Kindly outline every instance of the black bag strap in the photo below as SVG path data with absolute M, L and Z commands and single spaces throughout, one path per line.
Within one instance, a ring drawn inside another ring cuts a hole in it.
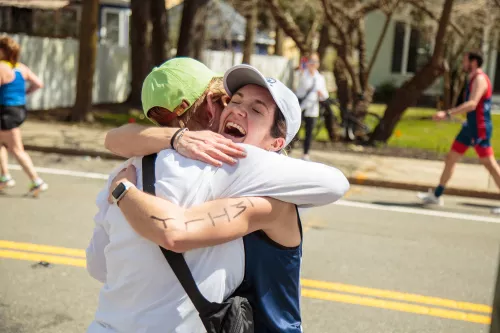
M 209 302 L 201 293 L 198 288 L 190 270 L 182 254 L 170 251 L 159 246 L 164 256 L 171 267 L 178 280 L 193 303 L 197 311 L 201 314 L 206 314 L 217 310 L 218 308 L 217 304 Z M 142 158 L 143 188 L 144 192 L 155 195 L 155 162 L 157 157 L 157 153 L 145 156 Z

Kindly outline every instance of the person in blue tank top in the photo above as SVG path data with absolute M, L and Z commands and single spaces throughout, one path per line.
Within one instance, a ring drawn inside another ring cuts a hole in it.
M 255 332 L 274 332 L 297 333 L 302 332 L 302 323 L 300 309 L 300 272 L 302 252 L 302 227 L 297 207 L 293 204 L 266 197 L 232 198 L 211 201 L 199 206 L 186 209 L 159 198 L 154 198 L 134 188 L 119 202 L 119 207 L 134 230 L 142 236 L 159 245 L 176 252 L 182 252 L 223 243 L 243 237 L 245 256 L 244 281 L 234 294 L 248 298 L 254 311 Z M 273 138 L 284 138 L 289 130 L 279 115 L 291 110 L 277 107 L 269 93 L 261 89 L 262 96 L 255 95 L 240 82 L 262 75 L 254 70 L 240 69 L 240 77 L 225 74 L 226 91 L 233 98 L 222 112 L 220 123 L 226 124 L 225 118 L 240 123 L 239 136 L 226 136 L 237 142 L 243 142 L 252 135 L 251 129 L 271 131 Z M 349 188 L 348 182 L 340 172 L 332 179 L 332 174 L 326 170 L 322 172 L 310 171 L 319 167 L 317 163 L 296 160 L 289 165 L 296 180 L 308 175 L 322 183 L 336 188 L 335 195 L 324 195 L 326 201 L 333 202 L 341 197 Z M 125 131 L 121 128 L 122 142 L 131 142 L 125 147 L 137 153 L 156 142 L 159 147 L 168 146 L 161 128 L 149 128 L 150 137 L 142 130 L 124 140 Z M 309 206 L 325 204 L 313 201 L 308 195 L 316 192 L 317 188 L 312 181 L 308 186 L 298 185 L 293 189 L 303 191 L 305 196 L 302 204 Z M 111 183 L 110 189 L 123 181 L 136 182 L 135 168 L 130 167 L 118 174 Z M 220 217 L 218 212 L 226 212 L 224 216 L 232 216 L 228 223 L 214 223 L 205 217 Z M 180 215 L 189 222 L 189 231 L 182 221 L 174 222 Z M 262 88 L 276 81 L 268 78 L 266 82 L 258 83 Z M 109 150 L 125 153 L 123 149 L 107 146 Z M 258 125 L 253 121 L 266 119 L 267 123 Z M 172 146 L 179 147 L 185 145 L 180 140 Z M 163 221 L 155 220 L 151 216 L 160 216 Z M 300 119 L 300 108 L 297 106 L 297 119 Z M 276 113 L 270 118 L 266 110 Z M 256 182 L 260 180 L 252 178 L 245 181 Z M 230 184 L 230 186 L 243 186 L 244 184 Z M 225 125 L 221 125 L 223 134 L 226 129 Z M 224 186 L 218 182 L 212 186 Z M 289 185 L 294 187 L 292 178 Z M 106 139 L 113 135 L 109 132 Z M 302 163 L 298 169 L 296 163 Z M 289 158 L 281 156 L 284 160 Z
M 7 150 L 12 153 L 31 180 L 29 192 L 35 196 L 37 196 L 39 192 L 47 190 L 48 186 L 38 175 L 34 168 L 31 158 L 24 149 L 20 129 L 21 124 L 25 121 L 27 114 L 26 105 L 26 96 L 35 91 L 43 87 L 41 80 L 26 66 L 18 61 L 20 54 L 20 47 L 13 39 L 7 36 L 4 36 L 0 38 L 0 169 L 1 173 L 0 178 L 0 190 L 14 186 L 15 182 L 9 172 L 7 165 Z M 26 83 L 30 84 L 26 90 Z
M 429 193 L 419 193 L 418 195 L 424 204 L 443 204 L 442 195 L 448 182 L 452 175 L 456 164 L 470 147 L 474 147 L 480 161 L 488 171 L 500 189 L 500 168 L 495 158 L 491 143 L 491 139 L 493 131 L 493 125 L 491 119 L 491 109 L 492 87 L 489 77 L 482 71 L 483 57 L 479 52 L 467 52 L 463 58 L 463 69 L 468 74 L 464 97 L 465 102 L 452 109 L 437 112 L 434 116 L 435 121 L 440 121 L 461 114 L 466 114 L 466 121 L 464 122 L 460 131 L 456 137 L 447 156 L 439 184 L 434 191 L 429 191 Z M 500 210 L 494 210 L 493 213 L 500 213 Z

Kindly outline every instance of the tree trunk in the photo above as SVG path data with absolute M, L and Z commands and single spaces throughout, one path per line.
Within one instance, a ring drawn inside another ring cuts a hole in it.
M 358 35 L 358 46 L 357 44 L 358 52 L 358 73 L 361 92 L 365 91 L 367 86 L 366 75 L 367 70 L 366 63 L 366 44 L 364 18 L 360 18 L 357 23 L 358 27 L 357 29 Z
M 199 46 L 198 42 L 204 44 L 205 20 L 207 8 L 209 0 L 185 0 L 183 4 L 183 10 L 177 49 L 177 57 L 195 57 L 196 53 L 200 56 Z M 199 50 L 196 50 L 197 46 Z
M 341 108 L 346 109 L 351 105 L 352 105 L 351 100 L 352 99 L 351 92 L 349 88 L 349 83 L 348 78 L 346 74 L 347 73 L 345 65 L 341 57 L 338 55 L 337 56 L 334 62 L 334 69 L 333 71 L 337 88 L 337 97 Z M 337 49 L 337 54 L 341 53 L 343 49 Z
M 151 11 L 152 33 L 152 53 L 152 62 L 154 66 L 158 66 L 167 60 L 170 56 L 169 31 L 169 25 L 168 16 L 164 0 L 151 0 Z
M 457 72 L 456 75 L 455 81 L 453 87 L 453 94 L 451 104 L 452 107 L 456 106 L 460 103 L 458 103 L 459 98 L 463 98 L 462 92 L 463 92 L 465 81 L 465 75 Z
M 283 29 L 281 29 L 277 24 L 276 29 L 275 44 L 275 48 L 274 55 L 283 56 L 283 46 L 285 35 Z
M 208 5 L 198 12 L 194 22 L 196 22 L 195 27 L 193 41 L 194 39 L 194 52 L 192 57 L 197 60 L 202 61 L 203 57 L 203 53 L 205 48 L 206 42 L 206 25 L 205 23 L 207 19 L 208 15 Z
M 320 37 L 317 52 L 320 59 L 320 70 L 324 70 L 325 64 L 324 60 L 327 49 L 330 44 L 329 27 L 328 23 L 324 22 L 323 26 L 320 32 Z
M 450 108 L 451 108 L 452 94 L 452 89 L 453 85 L 452 80 L 451 73 L 449 68 L 446 68 L 443 75 L 443 97 L 442 104 L 440 108 L 442 110 L 446 110 Z
M 99 8 L 99 0 L 89 0 L 83 3 L 82 14 L 80 26 L 79 56 L 78 61 L 77 87 L 75 104 L 72 111 L 71 118 L 72 121 L 87 121 L 92 120 L 91 112 L 92 104 L 92 100 L 93 82 L 96 63 L 97 43 L 98 16 Z
M 396 125 L 399 121 L 405 110 L 410 106 L 415 105 L 422 92 L 432 85 L 436 79 L 444 73 L 446 66 L 443 58 L 444 50 L 444 42 L 454 0 L 446 0 L 444 4 L 439 23 L 439 27 L 435 39 L 435 48 L 431 60 L 409 80 L 404 83 L 394 94 L 394 96 L 388 104 L 383 117 L 381 121 L 376 128 L 370 139 L 372 141 L 379 141 L 386 142 L 391 137 Z
M 131 0 L 131 9 L 132 11 L 131 18 L 131 91 L 128 100 L 129 103 L 135 106 L 141 106 L 141 94 L 143 81 L 148 74 L 152 67 L 151 60 L 151 37 L 150 4 L 150 0 Z
M 248 2 L 248 6 L 246 9 L 246 14 L 245 16 L 246 20 L 245 39 L 243 49 L 243 56 L 242 63 L 250 64 L 251 56 L 254 52 L 255 40 L 256 29 L 257 25 L 258 7 L 258 0 L 253 0 Z
M 429 62 L 411 79 L 403 84 L 394 94 L 394 96 L 387 106 L 383 118 L 375 130 L 370 141 L 379 141 L 386 142 L 391 136 L 395 127 L 406 109 L 411 106 L 416 104 L 423 91 L 432 85 L 435 80 L 444 73 L 444 67 L 434 66 L 433 62 Z

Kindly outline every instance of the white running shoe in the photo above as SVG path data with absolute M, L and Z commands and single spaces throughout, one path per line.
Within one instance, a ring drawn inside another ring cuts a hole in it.
M 421 200 L 424 205 L 435 204 L 433 205 L 443 206 L 444 203 L 442 198 L 440 197 L 436 197 L 434 193 L 430 188 L 428 192 L 429 193 L 419 192 L 417 195 L 417 197 Z
M 11 188 L 15 186 L 16 185 L 16 181 L 11 177 L 7 177 L 3 176 L 1 177 L 0 178 L 0 190 L 4 189 L 5 188 Z
M 39 196 L 40 193 L 45 191 L 48 190 L 48 184 L 42 181 L 41 183 L 37 184 L 33 182 L 32 183 L 29 190 L 28 194 L 30 194 L 34 196 L 35 198 Z

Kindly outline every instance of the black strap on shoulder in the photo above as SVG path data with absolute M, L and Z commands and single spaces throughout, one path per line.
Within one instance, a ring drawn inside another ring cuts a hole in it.
M 201 314 L 210 313 L 218 308 L 216 303 L 209 302 L 201 293 L 198 288 L 190 270 L 184 258 L 183 254 L 173 252 L 163 248 L 160 246 L 161 251 L 171 267 L 174 273 L 197 310 Z M 155 173 L 155 163 L 157 154 L 152 154 L 143 157 L 142 161 L 143 183 L 143 191 L 155 196 L 155 184 L 156 180 Z

